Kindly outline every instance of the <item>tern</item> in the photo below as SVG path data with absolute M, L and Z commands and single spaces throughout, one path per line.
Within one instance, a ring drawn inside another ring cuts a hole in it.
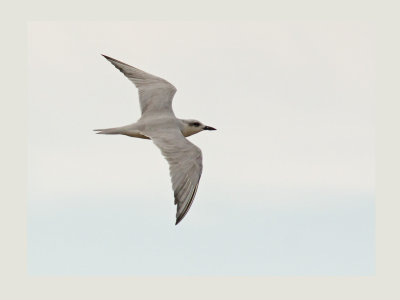
M 129 79 L 138 88 L 141 112 L 141 116 L 137 122 L 126 126 L 104 129 L 94 129 L 99 134 L 118 134 L 136 138 L 151 139 L 161 152 L 169 164 L 170 174 L 174 193 L 175 205 L 177 205 L 176 220 L 175 226 L 183 219 L 189 210 L 193 202 L 199 183 L 202 172 L 202 153 L 199 147 L 190 142 L 187 137 L 205 130 L 216 130 L 215 128 L 208 126 L 197 120 L 193 119 L 182 119 L 176 118 L 172 108 L 172 101 L 177 89 L 169 82 L 159 77 L 152 75 L 127 64 L 107 56 L 102 55 Z

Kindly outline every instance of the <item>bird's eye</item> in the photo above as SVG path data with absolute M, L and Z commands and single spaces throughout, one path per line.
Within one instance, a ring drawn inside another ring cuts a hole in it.
M 200 125 L 200 123 L 198 122 L 196 122 L 192 124 L 196 127 L 199 127 Z

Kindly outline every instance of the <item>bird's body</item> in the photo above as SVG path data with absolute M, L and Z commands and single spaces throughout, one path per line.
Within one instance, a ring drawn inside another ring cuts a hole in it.
M 187 137 L 197 133 L 203 130 L 189 125 L 189 121 L 195 122 L 195 120 L 186 120 L 168 117 L 164 118 L 141 118 L 136 122 L 132 124 L 124 126 L 114 128 L 104 129 L 95 129 L 100 134 L 119 134 L 126 135 L 132 137 L 146 139 L 151 139 L 147 136 L 143 133 L 154 128 L 158 129 L 161 125 L 163 128 L 172 127 L 178 127 L 184 137 Z
M 126 126 L 104 129 L 97 129 L 99 134 L 119 134 L 137 138 L 147 139 L 151 139 L 160 150 L 170 165 L 170 172 L 175 199 L 177 205 L 176 224 L 180 222 L 189 210 L 195 196 L 202 171 L 202 154 L 200 149 L 184 137 L 195 134 L 204 130 L 216 130 L 214 128 L 207 126 L 196 120 L 188 119 L 180 119 L 176 118 L 172 109 L 172 99 L 177 89 L 171 84 L 163 79 L 147 73 L 112 58 L 102 55 L 108 60 L 130 80 L 134 83 L 139 90 L 139 98 L 142 114 L 139 120 L 135 123 Z

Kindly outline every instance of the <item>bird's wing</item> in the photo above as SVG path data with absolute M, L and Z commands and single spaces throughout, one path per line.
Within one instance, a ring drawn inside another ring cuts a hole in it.
M 163 79 L 140 70 L 127 64 L 107 56 L 102 55 L 126 76 L 129 80 L 135 84 L 139 91 L 139 98 L 142 115 L 154 113 L 173 114 L 172 107 L 172 99 L 177 89 L 170 83 Z
M 149 134 L 150 137 L 162 153 L 168 162 L 170 167 L 170 173 L 175 200 L 175 204 L 177 205 L 176 224 L 178 224 L 184 217 L 190 208 L 195 196 L 198 186 L 202 171 L 202 154 L 200 149 L 195 145 L 186 139 L 182 134 L 178 127 L 159 130 Z

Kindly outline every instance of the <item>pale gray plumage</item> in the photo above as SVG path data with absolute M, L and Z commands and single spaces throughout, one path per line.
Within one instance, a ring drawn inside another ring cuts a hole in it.
M 176 88 L 167 81 L 163 79 L 140 70 L 110 57 L 102 55 L 108 60 L 128 78 L 132 82 L 133 82 L 139 91 L 139 98 L 142 115 L 148 112 L 160 110 L 164 109 L 172 114 L 173 114 L 172 107 L 172 101 L 173 97 L 176 92 Z
M 215 130 L 214 128 L 204 125 L 200 122 L 195 120 L 187 120 L 177 119 L 174 114 L 172 108 L 172 100 L 176 90 L 174 86 L 165 80 L 156 76 L 147 73 L 110 57 L 102 55 L 108 60 L 128 78 L 139 89 L 139 98 L 142 115 L 140 119 L 135 123 L 121 127 L 96 130 L 103 134 L 122 134 L 139 138 L 150 138 L 161 151 L 168 162 L 170 167 L 170 173 L 175 200 L 175 204 L 177 205 L 176 224 L 180 222 L 188 211 L 194 199 L 198 186 L 202 171 L 202 154 L 200 149 L 184 137 L 186 137 L 204 130 Z
M 194 199 L 202 172 L 202 154 L 200 149 L 184 137 L 178 128 L 169 128 L 171 129 L 164 130 L 158 134 L 152 134 L 151 138 L 155 144 L 159 147 L 162 153 L 167 160 L 170 166 L 170 173 L 175 200 L 175 204 L 177 205 L 176 223 L 179 223 L 187 213 Z

